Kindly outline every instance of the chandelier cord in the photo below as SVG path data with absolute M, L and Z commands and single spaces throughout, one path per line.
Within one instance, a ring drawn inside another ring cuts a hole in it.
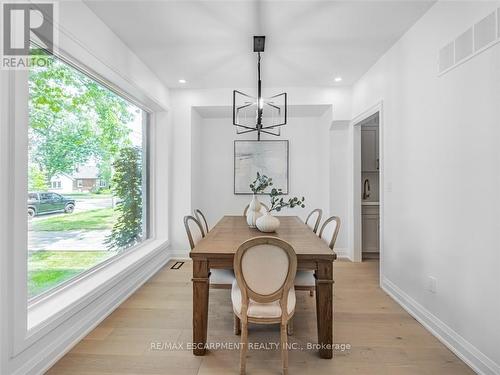
M 257 133 L 258 139 L 260 142 L 261 130 L 262 126 L 263 104 L 262 94 L 261 81 L 261 55 L 259 51 L 258 54 L 258 86 L 257 107 Z

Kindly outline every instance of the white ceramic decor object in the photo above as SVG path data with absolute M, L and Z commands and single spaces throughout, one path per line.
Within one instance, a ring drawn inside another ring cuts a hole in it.
M 252 201 L 250 202 L 249 207 L 247 211 L 247 224 L 252 228 L 256 228 L 256 220 L 262 216 L 261 209 L 261 204 L 258 200 L 256 196 L 257 195 L 253 195 Z
M 279 227 L 280 223 L 278 219 L 270 214 L 270 213 L 266 211 L 263 216 L 259 217 L 256 221 L 256 225 L 258 230 L 266 233 L 275 232 Z

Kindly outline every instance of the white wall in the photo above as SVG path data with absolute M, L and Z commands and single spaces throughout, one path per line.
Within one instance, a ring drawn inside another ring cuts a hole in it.
M 14 165 L 20 153 L 27 152 L 27 139 L 15 139 L 14 114 L 14 100 L 21 102 L 26 96 L 26 92 L 16 92 L 14 96 L 9 85 L 12 76 L 11 72 L 0 71 L 0 189 L 2 196 L 10 198 L 0 202 L 1 217 L 0 238 L 0 373 L 5 375 L 16 374 L 37 374 L 41 373 L 109 313 L 134 290 L 168 260 L 168 253 L 159 248 L 147 259 L 143 259 L 127 269 L 127 275 L 116 275 L 115 284 L 101 284 L 102 288 L 86 295 L 92 299 L 83 300 L 82 306 L 73 306 L 25 337 L 17 333 L 27 325 L 26 308 L 17 316 L 13 306 L 26 306 L 25 300 L 19 301 L 20 290 L 14 287 L 21 273 L 15 272 L 23 255 L 21 249 L 9 245 L 23 242 L 16 239 L 23 230 L 17 227 L 12 230 L 12 217 L 19 217 L 16 203 L 26 201 L 25 189 L 14 189 L 22 178 L 23 166 Z M 167 168 L 171 160 L 169 140 L 170 123 L 169 108 L 169 91 L 159 80 L 125 45 L 105 24 L 80 1 L 60 2 L 59 44 L 61 52 L 88 67 L 120 89 L 130 94 L 155 112 L 154 120 L 156 125 L 152 147 L 156 149 L 157 158 L 151 167 L 158 169 L 153 179 L 160 192 L 167 191 L 169 182 Z M 155 211 L 159 239 L 166 240 L 168 223 L 167 216 L 169 200 L 168 194 L 158 194 Z M 19 74 L 25 79 L 27 74 Z
M 349 221 L 349 201 L 348 201 L 350 185 L 350 149 L 349 128 L 350 122 L 345 120 L 335 121 L 331 124 L 330 137 L 330 164 L 329 168 L 330 172 L 330 214 L 340 217 L 341 221 L 341 228 L 338 235 L 335 246 L 337 254 L 340 256 L 352 257 L 349 247 L 348 240 L 348 228 L 352 225 Z
M 205 157 L 209 157 L 212 155 L 206 155 L 206 149 L 204 145 L 206 141 L 204 137 L 205 132 L 202 131 L 204 127 L 204 122 L 201 116 L 195 109 L 191 109 L 191 125 L 192 129 L 191 136 L 191 158 L 192 162 L 191 169 L 191 180 L 193 191 L 200 191 L 207 182 L 205 178 L 205 174 L 203 170 L 204 166 L 200 161 L 204 160 Z M 191 195 L 191 207 L 194 209 L 203 207 L 203 194 L 196 194 L 193 192 Z M 187 214 L 193 214 L 192 212 Z
M 199 128 L 199 137 L 202 141 L 199 146 L 200 150 L 193 150 L 192 163 L 199 171 L 199 183 L 193 183 L 192 190 L 193 202 L 197 202 L 198 207 L 204 212 L 211 227 L 225 214 L 241 215 L 245 207 L 251 200 L 251 195 L 234 195 L 233 190 L 234 173 L 233 150 L 233 140 L 238 139 L 256 139 L 256 134 L 236 136 L 232 118 L 205 118 Z M 281 214 L 293 214 L 305 219 L 312 208 L 322 208 L 326 214 L 329 210 L 328 135 L 330 123 L 328 116 L 321 115 L 313 117 L 300 117 L 289 118 L 287 126 L 282 129 L 282 135 L 279 139 L 289 139 L 289 197 L 297 196 L 306 198 L 306 208 L 297 208 L 293 210 L 285 210 Z M 270 202 L 268 196 L 261 196 L 259 200 L 269 206 Z M 262 139 L 278 139 L 271 136 L 263 136 Z
M 498 237 L 500 230 L 500 151 L 500 43 L 442 76 L 437 77 L 437 62 L 438 50 L 500 5 L 496 2 L 439 2 L 424 15 L 389 52 L 384 55 L 353 88 L 353 113 L 357 115 L 383 99 L 385 197 L 383 249 L 381 253 L 383 268 L 382 285 L 419 319 L 451 346 L 479 372 L 500 374 L 500 271 L 500 255 Z M 437 278 L 437 294 L 427 291 L 428 275 Z
M 191 213 L 193 208 L 193 202 L 199 202 L 199 196 L 192 197 L 193 187 L 193 174 L 192 167 L 199 168 L 193 158 L 192 148 L 193 144 L 199 144 L 199 139 L 204 139 L 193 133 L 193 128 L 197 129 L 201 126 L 197 118 L 193 114 L 192 107 L 207 106 L 227 106 L 232 104 L 232 89 L 212 89 L 198 90 L 180 89 L 171 91 L 171 102 L 173 110 L 173 124 L 174 128 L 173 151 L 175 157 L 172 178 L 175 183 L 172 188 L 173 199 L 172 203 L 170 232 L 171 236 L 171 250 L 186 257 L 189 247 L 182 221 L 183 216 Z M 288 93 L 288 105 L 311 105 L 324 104 L 332 106 L 332 111 L 321 120 L 328 130 L 326 123 L 335 120 L 346 120 L 351 118 L 350 88 L 280 88 L 264 90 L 264 95 L 285 91 Z M 237 138 L 231 122 L 226 120 L 228 132 L 224 131 L 221 137 L 226 137 L 223 145 L 227 153 L 222 161 L 230 163 L 229 171 L 232 175 L 233 140 Z M 231 202 L 231 209 L 240 212 L 249 198 L 241 197 L 235 197 Z M 232 178 L 226 186 L 220 188 L 228 191 L 232 198 Z M 286 137 L 285 132 L 281 139 L 289 138 L 293 145 L 301 140 Z M 326 150 L 328 150 L 328 133 L 322 141 Z M 302 182 L 292 181 L 290 185 L 296 186 L 299 192 Z M 206 210 L 212 224 L 214 223 L 215 215 Z M 241 89 L 245 92 L 254 92 L 255 88 Z M 291 163 L 294 156 L 294 152 L 292 147 L 290 151 Z M 326 203 L 329 195 L 326 190 L 324 194 Z M 298 132 L 302 131 L 300 125 L 295 126 Z M 328 210 L 328 203 L 322 204 Z M 327 152 L 325 161 L 330 159 Z M 284 132 L 295 131 L 282 129 Z M 293 125 L 285 127 L 291 129 Z M 305 197 L 309 199 L 316 199 L 311 197 Z M 318 183 L 312 180 L 312 184 Z M 326 182 L 330 181 L 327 176 Z M 211 153 L 216 150 L 212 148 Z

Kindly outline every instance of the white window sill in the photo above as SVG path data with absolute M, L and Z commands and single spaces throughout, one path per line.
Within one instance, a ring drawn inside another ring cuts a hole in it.
M 149 240 L 125 253 L 113 262 L 103 264 L 102 267 L 98 267 L 86 276 L 71 283 L 52 294 L 31 304 L 28 308 L 28 317 L 27 322 L 28 336 L 40 334 L 46 327 L 60 324 L 69 317 L 115 286 L 123 277 L 132 273 L 150 260 L 151 260 L 168 246 L 168 242 L 164 240 L 153 239 Z

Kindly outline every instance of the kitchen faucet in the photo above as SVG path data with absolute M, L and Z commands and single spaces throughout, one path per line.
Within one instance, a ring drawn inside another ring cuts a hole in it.
M 364 180 L 363 195 L 363 200 L 365 200 L 369 198 L 370 196 L 370 183 L 368 179 L 366 179 Z

